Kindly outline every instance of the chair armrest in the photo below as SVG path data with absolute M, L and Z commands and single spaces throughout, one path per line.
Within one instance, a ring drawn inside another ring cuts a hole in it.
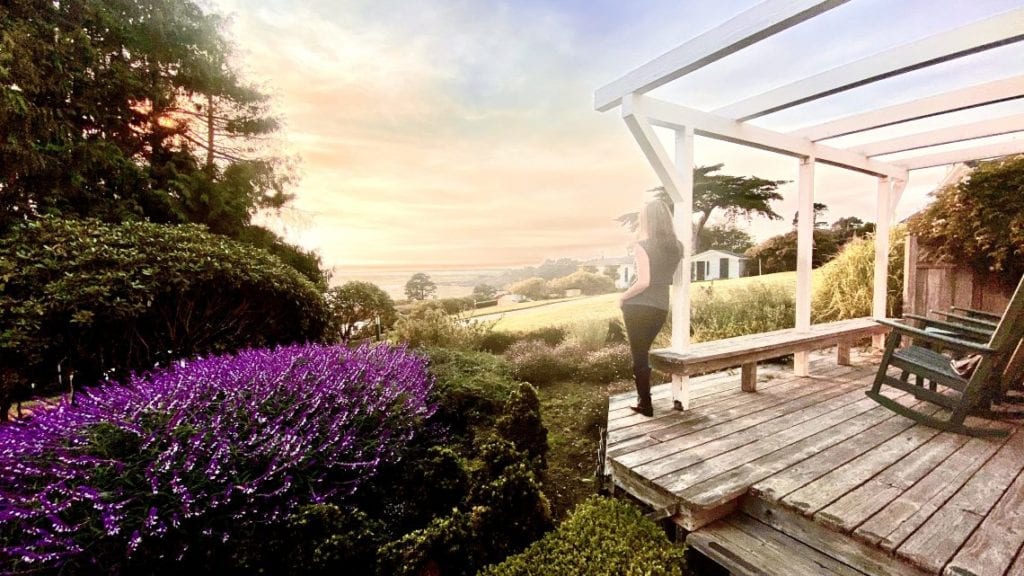
M 985 345 L 969 341 L 959 339 L 915 328 L 903 323 L 884 319 L 876 319 L 877 322 L 883 325 L 891 327 L 894 331 L 918 339 L 930 342 L 943 344 L 950 348 L 970 352 L 985 354 L 991 354 L 997 351 Z
M 984 319 L 968 316 L 948 312 L 936 311 L 931 311 L 934 313 L 945 317 L 949 319 L 953 319 L 960 322 L 971 324 L 982 327 L 985 329 L 993 330 L 998 326 L 998 322 L 994 323 Z
M 933 327 L 949 331 L 961 333 L 962 337 L 977 338 L 986 342 L 992 337 L 992 331 L 981 328 L 954 323 L 947 322 L 913 314 L 904 314 L 904 319 L 912 319 L 926 325 L 926 327 Z
M 980 319 L 987 319 L 994 322 L 1001 320 L 1001 314 L 973 309 L 953 306 L 951 310 L 962 312 L 966 315 L 972 317 L 976 317 Z

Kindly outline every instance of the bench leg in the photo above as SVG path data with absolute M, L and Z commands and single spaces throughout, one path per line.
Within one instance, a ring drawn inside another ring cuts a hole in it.
M 689 377 L 685 375 L 672 374 L 672 390 L 673 408 L 677 410 L 688 410 L 690 405 L 689 382 Z
M 756 392 L 757 370 L 757 366 L 756 362 L 752 362 L 741 365 L 741 389 L 745 392 Z
M 872 337 L 872 346 L 877 349 L 882 350 L 885 348 L 886 336 L 885 334 L 873 334 Z
M 851 365 L 851 340 L 839 340 L 837 347 L 837 364 L 843 366 L 847 366 Z
M 809 374 L 809 351 L 802 351 L 794 353 L 794 372 L 796 376 L 803 377 L 807 377 Z

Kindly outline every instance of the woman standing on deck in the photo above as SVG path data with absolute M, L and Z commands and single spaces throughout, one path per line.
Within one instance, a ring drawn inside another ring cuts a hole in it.
M 639 228 L 638 241 L 634 249 L 636 264 L 636 282 L 621 295 L 620 302 L 632 356 L 634 378 L 638 397 L 638 404 L 631 409 L 648 417 L 653 416 L 650 388 L 651 370 L 648 357 L 652 343 L 664 324 L 669 310 L 669 288 L 672 284 L 675 271 L 683 254 L 683 249 L 675 234 L 669 209 L 666 203 L 659 198 L 645 202 L 639 213 Z

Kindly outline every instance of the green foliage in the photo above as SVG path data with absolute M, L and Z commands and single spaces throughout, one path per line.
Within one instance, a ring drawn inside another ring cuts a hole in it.
M 497 288 L 485 283 L 474 286 L 472 296 L 473 300 L 477 302 L 491 300 L 495 298 L 497 294 Z
M 436 285 L 427 274 L 421 272 L 413 275 L 405 285 L 405 295 L 411 300 L 423 300 L 436 293 Z
M 508 350 L 505 355 L 513 368 L 513 374 L 516 379 L 538 385 L 542 385 L 552 382 L 570 379 L 575 372 L 582 355 L 582 350 L 576 347 L 562 345 L 557 350 L 541 341 L 535 340 L 525 340 L 512 345 Z
M 847 243 L 837 257 L 822 268 L 819 282 L 815 286 L 812 302 L 812 314 L 814 322 L 826 322 L 872 315 L 875 249 L 873 237 L 855 238 Z M 903 228 L 895 228 L 890 237 L 888 292 L 886 314 L 890 317 L 899 317 L 902 313 L 903 275 L 904 251 L 906 232 Z
M 480 343 L 480 350 L 498 355 L 505 354 L 508 349 L 519 340 L 518 336 L 512 333 L 493 330 L 485 334 Z
M 260 226 L 251 225 L 243 228 L 236 238 L 242 242 L 264 250 L 275 256 L 283 262 L 296 270 L 316 285 L 326 287 L 327 281 L 319 255 L 312 251 L 307 251 L 286 242 L 274 233 Z
M 544 278 L 534 277 L 514 283 L 508 286 L 508 291 L 514 294 L 518 294 L 534 300 L 546 299 L 551 291 L 547 282 Z
M 565 327 L 559 326 L 548 326 L 520 333 L 519 333 L 521 340 L 539 340 L 551 346 L 556 346 L 562 343 L 567 337 L 568 332 Z
M 609 322 L 604 320 L 596 319 L 590 320 L 582 320 L 574 322 L 568 326 L 568 331 L 567 340 L 574 343 L 587 352 L 598 350 L 604 347 L 608 340 L 609 332 Z
M 553 280 L 549 283 L 548 288 L 551 291 L 561 293 L 571 289 L 579 289 L 585 295 L 594 295 L 610 293 L 616 290 L 614 280 L 605 275 L 587 271 L 579 270 L 570 275 Z
M 328 330 L 328 339 L 346 341 L 355 338 L 362 338 L 374 335 L 379 321 L 382 331 L 390 328 L 397 320 L 397 311 L 390 295 L 372 283 L 359 281 L 350 281 L 341 286 L 331 288 L 327 293 L 326 297 L 331 316 L 331 320 Z
M 593 498 L 578 507 L 560 527 L 532 545 L 523 553 L 510 557 L 500 564 L 489 566 L 480 572 L 480 576 L 576 576 L 582 574 L 590 576 L 681 576 L 684 565 L 683 548 L 672 545 L 657 525 L 645 518 L 634 506 L 617 500 Z
M 794 327 L 795 318 L 795 299 L 793 294 L 781 287 L 755 282 L 742 291 L 729 291 L 717 290 L 712 286 L 701 288 L 700 297 L 693 299 L 691 327 L 694 341 L 707 341 Z
M 796 230 L 773 237 L 748 250 L 745 255 L 752 260 L 747 264 L 755 273 L 760 269 L 760 273 L 767 274 L 789 271 L 795 271 L 797 267 L 797 245 L 798 239 Z M 812 267 L 817 268 L 834 258 L 840 248 L 839 237 L 830 230 L 814 229 L 813 237 Z
M 1016 278 L 1024 274 L 1024 155 L 1010 158 L 980 163 L 965 180 L 936 192 L 934 202 L 909 222 L 910 233 L 918 236 L 920 243 L 943 261 L 969 264 L 977 270 L 1003 273 L 1010 278 Z
M 754 245 L 752 238 L 749 234 L 730 223 L 719 225 L 706 226 L 699 233 L 697 243 L 702 250 L 719 250 L 742 254 Z
M 278 541 L 271 541 L 270 546 L 280 550 L 281 567 L 288 576 L 331 576 L 337 574 L 338 567 L 344 566 L 353 573 L 371 574 L 376 564 L 376 552 L 386 531 L 385 525 L 357 508 L 342 509 L 334 504 L 310 504 L 288 518 Z M 269 555 L 254 550 L 253 557 L 265 560 Z M 267 566 L 254 563 L 251 567 L 255 571 L 267 570 Z M 265 540 L 254 538 L 254 543 Z
M 542 423 L 540 402 L 535 389 L 529 383 L 522 383 L 507 399 L 502 414 L 496 422 L 496 429 L 502 437 L 512 442 L 517 450 L 527 454 L 533 465 L 534 472 L 538 474 L 546 467 L 546 456 L 549 449 L 547 438 L 548 431 Z
M 488 353 L 442 348 L 430 348 L 425 350 L 431 361 L 429 370 L 436 377 L 432 398 L 438 405 L 438 420 L 445 423 L 453 442 L 471 446 L 479 431 L 490 429 L 501 414 L 506 400 L 518 387 L 512 376 L 512 366 L 502 358 Z
M 632 359 L 628 345 L 621 344 L 611 344 L 599 349 L 587 352 L 582 365 L 577 370 L 577 380 L 584 383 L 590 383 L 605 384 L 630 378 L 632 374 Z
M 235 237 L 257 209 L 279 207 L 290 198 L 283 192 L 291 172 L 282 160 L 266 153 L 265 137 L 276 130 L 279 122 L 269 113 L 267 96 L 245 83 L 232 67 L 230 45 L 221 35 L 221 21 L 192 1 L 170 0 L 82 0 L 74 2 L 9 2 L 0 7 L 0 123 L 6 131 L 0 146 L 0 233 L 22 218 L 47 215 L 120 221 L 144 218 L 160 223 L 195 222 L 206 224 L 214 231 Z
M 11 367 L 20 382 L 36 382 L 38 394 L 56 393 L 58 364 L 65 374 L 75 372 L 75 382 L 89 384 L 105 376 L 120 376 L 179 358 L 256 346 L 320 339 L 327 319 L 325 302 L 316 287 L 294 270 L 263 252 L 209 233 L 197 226 L 165 226 L 147 223 L 104 224 L 99 222 L 46 219 L 21 223 L 0 239 L 0 365 Z
M 415 347 L 433 346 L 474 350 L 478 349 L 485 336 L 490 330 L 490 326 L 482 322 L 456 315 L 450 315 L 436 305 L 418 308 L 403 316 L 396 322 L 390 337 L 394 340 Z

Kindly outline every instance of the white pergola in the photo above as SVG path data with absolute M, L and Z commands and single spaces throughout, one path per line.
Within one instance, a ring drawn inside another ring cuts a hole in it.
M 811 284 L 815 165 L 820 162 L 877 177 L 877 190 L 873 317 L 885 318 L 890 226 L 897 205 L 912 171 L 921 169 L 1024 152 L 1024 139 L 976 145 L 950 151 L 931 148 L 1024 130 L 1024 113 L 916 133 L 904 130 L 904 135 L 847 148 L 826 143 L 835 138 L 1024 97 L 1024 76 L 1009 77 L 851 115 L 785 133 L 756 125 L 758 118 L 905 73 L 1024 40 L 1024 8 L 1019 8 L 836 67 L 707 112 L 653 97 L 647 93 L 823 13 L 842 5 L 848 0 L 767 0 L 596 90 L 595 109 L 604 112 L 619 106 L 624 121 L 675 204 L 675 226 L 684 245 L 684 258 L 675 279 L 672 313 L 672 350 L 683 353 L 688 348 L 690 328 L 690 266 L 692 250 L 694 139 L 697 135 L 766 150 L 798 159 L 797 183 L 799 206 L 796 330 L 808 330 L 811 324 Z M 675 133 L 674 159 L 664 147 L 653 127 L 667 128 Z M 672 398 L 688 405 L 688 398 L 681 396 L 686 376 L 673 376 Z M 796 355 L 795 370 L 799 376 L 808 374 L 808 353 Z M 877 157 L 905 151 L 919 151 L 897 161 L 879 161 Z

